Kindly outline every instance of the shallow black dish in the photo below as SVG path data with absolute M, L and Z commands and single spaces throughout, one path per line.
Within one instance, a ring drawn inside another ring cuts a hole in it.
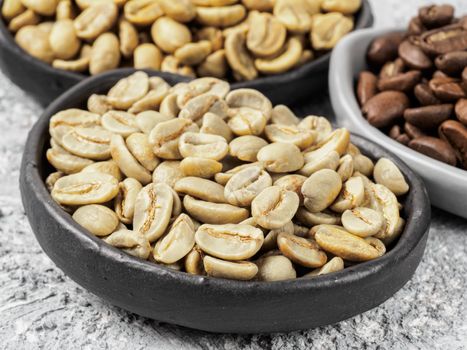
M 162 321 L 208 331 L 249 333 L 299 330 L 334 323 L 371 309 L 388 299 L 410 279 L 421 260 L 426 243 L 430 221 L 430 205 L 423 182 L 402 161 L 375 144 L 361 137 L 352 136 L 352 140 L 364 153 L 373 158 L 388 157 L 397 164 L 410 184 L 411 189 L 405 200 L 403 214 L 407 221 L 405 231 L 392 249 L 381 258 L 348 268 L 343 271 L 322 277 L 269 283 L 261 282 L 244 282 L 189 275 L 134 258 L 106 244 L 101 240 L 87 233 L 77 224 L 53 201 L 44 184 L 44 179 L 51 170 L 45 158 L 45 150 L 48 145 L 48 125 L 50 116 L 63 109 L 82 106 L 91 93 L 104 93 L 119 79 L 132 73 L 133 69 L 124 69 L 88 79 L 74 87 L 50 105 L 29 133 L 22 161 L 20 180 L 22 198 L 26 213 L 38 241 L 45 252 L 65 273 L 82 286 L 111 303 L 135 313 Z M 160 75 L 170 83 L 179 82 L 178 76 L 153 72 L 150 75 Z
M 27 54 L 15 43 L 14 38 L 8 30 L 4 20 L 0 17 L 0 68 L 8 78 L 32 96 L 40 103 L 45 106 L 71 87 L 86 78 L 86 75 L 57 69 Z M 233 83 L 234 88 L 254 88 L 261 91 L 269 97 L 275 104 L 284 103 L 289 105 L 304 98 L 313 92 L 322 91 L 327 88 L 327 77 L 330 58 L 331 53 L 327 53 L 317 59 L 289 72 L 277 75 L 261 77 L 252 81 Z M 355 30 L 370 27 L 373 22 L 371 8 L 367 0 L 363 0 L 362 7 L 356 16 Z M 0 0 L 0 9 L 4 1 Z

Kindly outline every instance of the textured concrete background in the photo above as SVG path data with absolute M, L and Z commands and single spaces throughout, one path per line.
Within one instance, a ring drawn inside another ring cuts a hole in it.
M 41 112 L 41 108 L 0 73 L 0 349 L 221 349 L 303 349 L 307 348 L 374 349 L 466 349 L 467 343 L 467 221 L 435 209 L 426 254 L 413 279 L 402 289 L 380 307 L 335 325 L 304 331 L 284 334 L 243 336 L 237 335 L 215 335 L 160 323 L 134 315 L 106 303 L 83 289 L 64 275 L 41 250 L 34 238 L 22 208 L 18 187 L 19 164 L 27 132 Z M 372 0 L 377 26 L 403 25 L 415 12 L 418 5 L 429 1 L 405 0 Z M 448 1 L 464 11 L 467 11 L 466 0 Z M 317 112 L 329 110 L 325 101 L 316 107 Z

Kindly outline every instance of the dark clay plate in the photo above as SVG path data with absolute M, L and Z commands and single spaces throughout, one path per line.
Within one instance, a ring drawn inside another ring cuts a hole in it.
M 35 98 L 39 103 L 46 106 L 69 88 L 88 77 L 80 73 L 75 73 L 57 69 L 27 54 L 15 43 L 14 38 L 7 28 L 4 20 L 0 17 L 0 67 L 4 74 L 17 85 Z M 326 53 L 317 59 L 289 72 L 281 74 L 263 77 L 251 81 L 234 83 L 233 88 L 254 88 L 264 93 L 276 104 L 282 103 L 290 105 L 295 102 L 301 100 L 312 93 L 326 89 L 328 69 L 331 53 Z M 373 22 L 371 8 L 367 0 L 363 0 L 362 7 L 356 16 L 355 30 L 370 27 Z M 4 1 L 0 0 L 0 8 Z
M 82 82 L 60 97 L 47 108 L 29 134 L 22 161 L 20 180 L 22 198 L 26 213 L 38 241 L 45 252 L 64 272 L 80 285 L 109 302 L 132 312 L 161 321 L 214 332 L 232 332 L 247 333 L 288 331 L 309 328 L 338 322 L 368 310 L 380 304 L 390 297 L 410 279 L 419 264 L 425 248 L 430 220 L 430 205 L 423 182 L 401 160 L 370 141 L 353 135 L 352 140 L 364 153 L 374 159 L 385 156 L 397 163 L 412 188 L 404 201 L 403 215 L 407 220 L 405 231 L 392 249 L 385 255 L 375 260 L 350 267 L 340 272 L 315 278 L 276 282 L 245 282 L 190 275 L 134 258 L 90 235 L 77 224 L 53 201 L 44 184 L 44 179 L 52 170 L 45 157 L 49 137 L 48 124 L 51 116 L 62 109 L 83 106 L 91 93 L 105 93 L 119 79 L 132 73 L 133 69 L 124 69 L 94 77 Z M 159 75 L 172 84 L 180 81 L 178 76 L 153 72 L 150 75 Z

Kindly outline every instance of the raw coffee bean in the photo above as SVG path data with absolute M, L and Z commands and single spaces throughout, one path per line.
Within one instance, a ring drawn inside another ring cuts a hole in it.
M 432 90 L 436 97 L 443 101 L 454 101 L 466 97 L 466 93 L 463 88 L 460 80 L 448 77 L 437 77 L 429 80 L 429 86 L 431 90 Z M 466 39 L 467 42 L 467 36 Z
M 257 277 L 261 281 L 278 281 L 292 279 L 296 278 L 296 272 L 291 261 L 284 256 L 280 255 L 271 255 L 260 258 L 256 263 L 259 269 Z
M 79 208 L 73 213 L 72 218 L 79 224 L 93 234 L 97 236 L 106 236 L 114 232 L 117 227 L 119 223 L 119 219 L 114 211 L 103 205 L 92 204 L 90 205 L 86 205 Z
M 419 17 L 424 26 L 428 28 L 434 28 L 443 26 L 451 23 L 454 13 L 454 7 L 450 5 L 444 4 L 446 5 L 432 5 L 423 7 L 419 9 Z
M 204 267 L 208 275 L 213 277 L 224 278 L 239 280 L 250 280 L 255 277 L 258 272 L 258 268 L 256 264 L 246 261 L 241 261 L 233 262 L 219 259 L 209 256 L 205 256 L 203 260 Z
M 442 104 L 438 105 L 426 106 L 414 108 L 409 108 L 404 111 L 404 119 L 408 122 L 420 128 L 425 129 L 430 129 L 438 127 L 443 121 L 447 120 L 451 116 L 453 109 L 453 104 Z
M 416 70 L 412 70 L 404 73 L 399 74 L 389 77 L 379 79 L 377 86 L 380 91 L 386 91 L 390 90 L 395 91 L 408 92 L 412 91 L 415 85 L 418 84 L 421 78 L 421 72 Z
M 443 72 L 450 75 L 456 75 L 462 72 L 462 71 L 467 65 L 467 51 L 456 51 L 454 52 L 450 52 L 436 57 L 435 62 L 436 67 Z
M 367 58 L 369 63 L 374 65 L 381 66 L 388 61 L 394 60 L 398 54 L 398 48 L 405 36 L 401 33 L 390 33 L 383 36 L 379 37 L 372 41 L 369 48 L 367 52 Z
M 415 96 L 420 103 L 420 104 L 425 106 L 434 105 L 441 103 L 441 102 L 434 94 L 428 85 L 428 84 L 424 83 L 420 83 L 415 86 L 414 91 Z
M 403 41 L 398 48 L 399 57 L 403 60 L 405 64 L 414 69 L 422 70 L 429 69 L 433 66 L 433 63 L 429 57 L 417 46 L 413 44 L 408 40 Z
M 199 227 L 195 234 L 195 240 L 198 246 L 205 252 L 217 258 L 236 261 L 250 258 L 258 252 L 264 240 L 264 235 L 261 230 L 250 225 L 238 224 L 213 225 L 205 224 Z
M 404 125 L 404 131 L 410 139 L 419 138 L 417 137 L 427 136 L 423 131 L 411 123 L 405 122 Z
M 358 83 L 357 88 L 357 94 L 358 100 L 361 106 L 365 104 L 370 98 L 377 94 L 377 83 L 378 79 L 374 74 L 368 71 L 362 71 L 359 75 Z
M 460 122 L 467 126 L 467 99 L 459 99 L 456 104 L 455 107 L 455 112 L 457 117 Z
M 455 152 L 459 161 L 466 170 L 467 168 L 467 127 L 460 123 L 454 120 L 448 120 L 441 124 L 439 128 L 439 135 L 446 141 L 451 145 Z
M 315 268 L 323 266 L 327 261 L 327 255 L 320 248 L 316 242 L 312 240 L 281 232 L 278 236 L 277 243 L 280 250 L 284 255 L 294 262 L 305 267 Z
M 377 183 L 385 186 L 392 192 L 397 196 L 402 195 L 408 192 L 409 186 L 406 181 L 402 173 L 394 162 L 386 158 L 380 158 L 375 165 L 373 173 L 373 176 L 376 182 Z
M 113 246 L 121 249 L 126 253 L 139 258 L 146 260 L 150 254 L 151 250 L 151 246 L 149 240 L 141 234 L 137 232 L 125 229 L 119 229 L 107 237 L 102 239 L 107 243 Z
M 385 127 L 390 125 L 403 116 L 404 110 L 409 107 L 409 100 L 404 93 L 395 91 L 385 91 L 374 96 L 366 102 L 362 109 L 363 114 L 367 119 L 369 123 L 376 127 Z
M 411 140 L 408 145 L 411 148 L 430 157 L 453 166 L 455 166 L 457 161 L 455 152 L 449 144 L 449 143 L 441 139 L 433 137 L 426 136 Z

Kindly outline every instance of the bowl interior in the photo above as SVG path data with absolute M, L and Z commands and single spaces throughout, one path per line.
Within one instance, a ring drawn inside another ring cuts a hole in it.
M 367 273 L 373 273 L 377 267 L 389 264 L 395 256 L 408 254 L 418 243 L 423 236 L 429 222 L 430 210 L 425 188 L 419 177 L 412 172 L 400 159 L 373 143 L 361 137 L 352 135 L 352 142 L 360 148 L 363 153 L 374 159 L 384 156 L 394 161 L 404 174 L 411 188 L 410 192 L 402 198 L 403 207 L 402 216 L 407 220 L 405 230 L 400 237 L 386 254 L 380 258 L 353 266 L 337 273 L 307 280 L 296 280 L 277 282 L 258 282 L 254 281 L 246 282 L 190 275 L 186 273 L 171 270 L 162 266 L 134 258 L 105 243 L 100 239 L 88 233 L 72 220 L 70 215 L 61 209 L 52 199 L 45 186 L 44 181 L 48 174 L 53 170 L 45 157 L 45 152 L 49 145 L 48 123 L 51 116 L 61 110 L 69 108 L 85 108 L 87 97 L 93 93 L 104 93 L 120 79 L 134 72 L 134 69 L 121 69 L 116 71 L 105 73 L 97 77 L 90 78 L 80 83 L 64 94 L 48 107 L 31 132 L 28 139 L 23 162 L 33 164 L 32 170 L 32 179 L 35 184 L 35 189 L 44 200 L 54 218 L 66 225 L 72 227 L 76 235 L 80 235 L 83 240 L 95 242 L 99 247 L 99 251 L 114 256 L 118 254 L 119 258 L 126 263 L 145 267 L 157 273 L 162 271 L 176 278 L 180 278 L 190 283 L 208 280 L 214 285 L 220 285 L 244 289 L 253 288 L 266 288 L 270 284 L 286 286 L 303 287 L 325 285 L 331 283 L 337 285 L 344 285 L 352 280 L 352 272 Z M 152 76 L 160 76 L 172 85 L 183 80 L 180 76 L 151 71 L 146 72 Z

